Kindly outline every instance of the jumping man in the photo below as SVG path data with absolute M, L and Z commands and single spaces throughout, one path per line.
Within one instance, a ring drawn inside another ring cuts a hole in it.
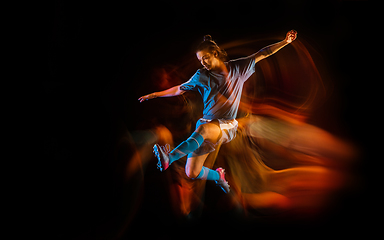
M 214 170 L 204 167 L 203 164 L 210 153 L 213 152 L 218 145 L 230 142 L 235 137 L 238 124 L 236 118 L 241 97 L 243 86 L 245 82 L 255 71 L 255 64 L 265 58 L 275 53 L 296 39 L 297 33 L 294 29 L 286 33 L 286 38 L 282 41 L 263 48 L 258 52 L 247 57 L 242 58 L 225 62 L 227 55 L 225 51 L 219 47 L 212 39 L 210 35 L 204 36 L 204 41 L 200 43 L 196 50 L 196 56 L 203 66 L 187 82 L 160 92 L 153 93 L 143 96 L 138 99 L 140 102 L 159 97 L 168 97 L 177 96 L 183 94 L 187 91 L 198 91 L 202 96 L 204 105 L 203 116 L 196 124 L 196 129 L 188 139 L 183 142 L 171 151 L 168 144 L 164 146 L 155 144 L 153 148 L 155 154 L 158 159 L 158 168 L 162 171 L 166 170 L 173 162 L 187 155 L 187 160 L 185 168 L 186 175 L 192 179 L 213 180 L 225 193 L 229 193 L 229 185 L 225 178 L 224 168 L 218 168 Z

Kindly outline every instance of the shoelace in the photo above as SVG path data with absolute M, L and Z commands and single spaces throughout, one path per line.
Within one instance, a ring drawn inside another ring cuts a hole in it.
M 157 169 L 161 169 L 159 170 L 162 171 L 162 167 L 160 154 L 159 151 L 155 151 L 155 154 L 158 159 L 157 165 Z M 161 149 L 164 153 L 169 154 L 170 150 L 170 145 L 168 144 L 163 145 L 165 146 L 160 146 Z
M 162 150 L 168 154 L 170 153 L 168 152 L 172 151 L 170 149 L 170 145 L 168 144 L 163 145 L 165 146 L 161 146 Z

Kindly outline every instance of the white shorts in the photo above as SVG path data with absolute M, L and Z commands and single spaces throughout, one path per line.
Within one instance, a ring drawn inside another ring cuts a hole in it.
M 221 135 L 218 141 L 215 143 L 205 140 L 204 141 L 199 148 L 194 151 L 193 154 L 194 156 L 198 155 L 198 156 L 206 154 L 215 151 L 216 147 L 220 144 L 230 143 L 229 142 L 236 137 L 236 133 L 238 125 L 238 121 L 235 119 L 230 120 L 220 119 L 213 119 L 215 120 L 201 118 L 197 121 L 196 125 L 196 129 L 201 125 L 212 122 L 213 121 L 218 121 L 218 124 L 221 130 Z

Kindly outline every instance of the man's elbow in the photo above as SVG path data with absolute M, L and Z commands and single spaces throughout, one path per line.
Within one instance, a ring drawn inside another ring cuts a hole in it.
M 256 54 L 255 59 L 256 62 L 260 61 L 268 57 L 273 54 L 273 53 L 269 47 L 266 47 L 262 49 Z
M 185 93 L 186 91 L 185 90 L 181 90 L 179 85 L 177 89 L 176 95 L 181 95 Z
M 258 53 L 257 55 L 256 53 L 255 60 L 256 63 L 266 58 L 267 56 L 264 55 L 260 53 L 261 54 Z

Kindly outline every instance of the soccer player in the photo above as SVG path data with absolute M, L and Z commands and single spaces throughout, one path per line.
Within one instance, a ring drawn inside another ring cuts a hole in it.
M 297 33 L 294 29 L 286 33 L 286 38 L 282 41 L 263 48 L 258 52 L 247 57 L 242 58 L 225 62 L 227 56 L 226 52 L 215 43 L 210 35 L 204 36 L 204 41 L 200 43 L 196 50 L 196 55 L 203 67 L 196 72 L 187 82 L 160 92 L 156 92 L 143 96 L 138 99 L 140 102 L 159 97 L 169 97 L 181 95 L 187 91 L 197 91 L 202 95 L 204 105 L 203 116 L 196 124 L 196 129 L 188 139 L 183 142 L 171 151 L 168 144 L 164 146 L 155 144 L 153 148 L 155 154 L 158 159 L 158 168 L 162 171 L 166 170 L 173 162 L 187 155 L 187 160 L 185 170 L 187 176 L 192 179 L 213 180 L 227 194 L 230 187 L 228 183 L 225 179 L 225 173 L 223 168 L 218 168 L 214 170 L 204 167 L 203 165 L 207 157 L 220 144 L 228 143 L 235 137 L 238 124 L 236 118 L 241 97 L 243 86 L 245 82 L 255 71 L 255 64 L 265 58 L 275 53 L 296 39 Z

